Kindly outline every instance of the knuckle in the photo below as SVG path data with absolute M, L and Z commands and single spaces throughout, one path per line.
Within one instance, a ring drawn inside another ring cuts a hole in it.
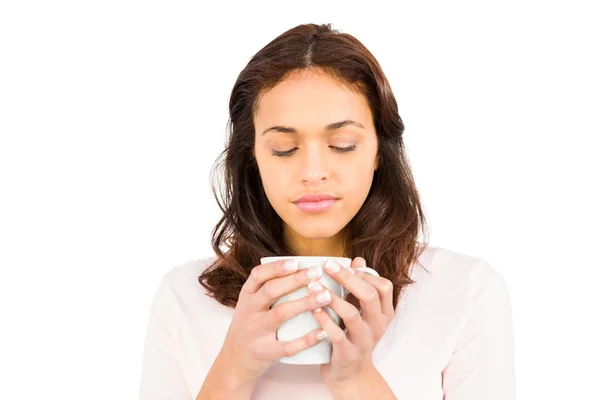
M 304 308 L 306 309 L 310 309 L 314 307 L 320 303 L 316 300 L 316 295 L 314 294 L 304 298 Z
M 334 344 L 341 344 L 346 338 L 345 334 L 342 332 L 338 332 L 340 333 L 336 333 L 331 336 L 331 342 Z
M 271 311 L 273 314 L 273 318 L 275 322 L 280 323 L 284 322 L 287 318 L 286 317 L 286 311 L 283 304 L 272 309 Z
M 293 346 L 291 343 L 285 343 L 282 348 L 282 352 L 285 357 L 290 357 L 294 355 L 295 353 Z
M 263 285 L 263 289 L 265 296 L 266 296 L 270 299 L 275 297 L 276 295 L 276 286 L 275 282 L 271 280 L 272 281 L 268 281 Z
M 379 296 L 377 290 L 373 288 L 369 290 L 365 297 L 365 301 L 369 302 L 373 302 L 377 300 L 378 300 Z
M 254 280 L 258 282 L 258 280 L 259 282 L 262 275 L 262 268 L 259 264 L 259 266 L 256 266 L 251 270 L 250 277 Z
M 394 288 L 393 284 L 390 280 L 386 279 L 384 279 L 382 286 L 382 290 L 387 293 L 389 293 L 393 292 L 393 288 Z
M 302 273 L 296 272 L 294 275 L 294 279 L 297 284 L 305 284 L 308 280 L 309 282 L 309 278 L 308 278 L 306 273 Z
M 346 287 L 347 287 L 348 282 L 351 276 L 354 276 L 349 272 L 346 273 L 348 274 L 340 274 L 340 278 L 341 284 Z
M 354 309 L 347 317 L 346 319 L 351 322 L 357 321 L 358 320 L 362 318 L 359 311 L 356 309 Z

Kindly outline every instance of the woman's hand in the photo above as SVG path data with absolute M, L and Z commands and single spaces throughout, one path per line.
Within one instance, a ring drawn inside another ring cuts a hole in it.
M 383 335 L 394 315 L 393 302 L 393 284 L 387 279 L 370 275 L 354 269 L 367 264 L 363 258 L 357 257 L 352 262 L 351 269 L 343 268 L 333 260 L 329 260 L 325 265 L 326 272 L 335 280 L 345 287 L 359 301 L 362 311 L 362 316 L 356 307 L 347 301 L 332 293 L 329 307 L 340 316 L 347 329 L 345 333 L 326 312 L 312 312 L 316 320 L 327 333 L 332 343 L 333 348 L 330 363 L 321 365 L 321 375 L 328 385 L 340 384 L 359 377 L 364 372 L 368 372 L 372 365 L 372 360 L 371 356 L 374 348 Z
M 318 343 L 322 338 L 316 336 L 323 330 L 317 329 L 293 341 L 276 341 L 276 330 L 287 320 L 302 313 L 328 304 L 330 302 L 319 303 L 316 298 L 316 293 L 297 300 L 283 303 L 270 309 L 271 305 L 280 297 L 302 287 L 306 287 L 311 281 L 320 278 L 323 272 L 320 267 L 298 270 L 297 261 L 291 263 L 292 269 L 286 269 L 285 260 L 255 266 L 241 290 L 238 302 L 233 315 L 232 320 L 219 356 L 220 365 L 226 365 L 229 373 L 235 375 L 231 378 L 239 385 L 252 385 L 269 367 L 272 363 L 280 358 L 291 356 Z

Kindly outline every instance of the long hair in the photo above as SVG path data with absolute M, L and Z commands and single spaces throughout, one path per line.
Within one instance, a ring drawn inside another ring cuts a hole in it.
M 353 36 L 331 28 L 331 24 L 302 24 L 283 33 L 254 55 L 239 75 L 233 87 L 230 98 L 225 150 L 221 153 L 211 171 L 212 190 L 223 215 L 212 232 L 211 243 L 217 259 L 197 278 L 209 295 L 225 306 L 235 308 L 242 287 L 254 266 L 260 264 L 260 258 L 268 256 L 297 255 L 283 242 L 283 222 L 270 204 L 263 188 L 253 151 L 255 130 L 253 118 L 261 95 L 286 78 L 291 72 L 314 69 L 326 72 L 333 79 L 366 97 L 372 114 L 378 140 L 379 169 L 375 170 L 371 188 L 363 205 L 347 226 L 349 233 L 345 246 L 348 258 L 363 257 L 369 266 L 394 284 L 394 309 L 403 286 L 413 283 L 408 272 L 427 246 L 426 240 L 420 243 L 418 238 L 421 233 L 427 238 L 427 225 L 403 143 L 404 124 L 399 115 L 397 104 L 388 81 L 379 64 L 369 50 Z

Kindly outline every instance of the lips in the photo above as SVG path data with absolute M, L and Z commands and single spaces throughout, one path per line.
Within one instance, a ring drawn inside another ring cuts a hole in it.
M 338 199 L 331 195 L 325 193 L 313 194 L 304 195 L 293 202 L 300 209 L 305 212 L 313 213 L 317 212 L 321 212 L 326 210 L 333 206 L 338 200 Z
M 318 194 L 309 194 L 301 196 L 301 197 L 294 201 L 294 203 L 307 202 L 318 202 L 328 200 L 337 200 L 335 197 L 329 194 L 325 193 L 320 193 Z

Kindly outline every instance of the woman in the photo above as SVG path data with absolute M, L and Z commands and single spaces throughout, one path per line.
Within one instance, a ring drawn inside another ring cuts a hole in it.
M 219 204 L 224 214 L 212 233 L 213 258 L 187 262 L 166 273 L 153 301 L 145 345 L 140 399 L 350 399 L 505 400 L 514 398 L 512 323 L 509 297 L 504 280 L 487 261 L 418 242 L 418 235 L 426 232 L 425 218 L 401 139 L 404 129 L 390 85 L 373 55 L 355 37 L 332 30 L 330 25 L 307 24 L 288 30 L 258 52 L 239 75 L 230 97 L 230 134 L 224 156 L 224 188 Z M 259 265 L 261 256 L 298 255 L 344 256 L 354 259 L 350 268 L 295 270 L 279 262 Z M 345 300 L 324 289 L 300 300 L 269 308 L 277 298 L 319 279 L 326 272 L 352 293 Z M 286 320 L 310 310 L 322 328 L 292 342 L 276 341 L 275 330 Z M 321 365 L 291 365 L 275 362 L 322 341 L 331 340 L 333 347 L 330 363 Z M 340 327 L 325 313 L 314 311 L 326 305 L 342 317 L 344 324 Z M 368 266 L 380 272 L 379 278 L 353 270 L 359 266 Z

